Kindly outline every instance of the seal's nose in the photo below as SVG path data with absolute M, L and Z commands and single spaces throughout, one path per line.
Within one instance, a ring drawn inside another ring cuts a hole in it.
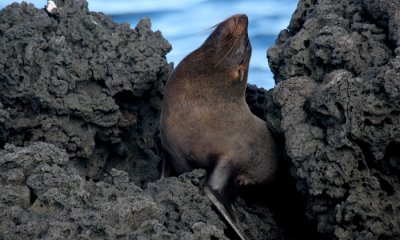
M 236 14 L 231 17 L 238 18 L 246 18 L 247 20 L 247 15 L 243 14 Z
M 237 14 L 233 16 L 232 17 L 236 20 L 234 21 L 238 24 L 243 24 L 247 25 L 248 23 L 248 19 L 247 15 L 243 14 Z

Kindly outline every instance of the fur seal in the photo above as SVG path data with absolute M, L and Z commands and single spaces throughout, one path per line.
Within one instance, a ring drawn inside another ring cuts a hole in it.
M 232 210 L 232 202 L 235 189 L 242 186 L 264 184 L 270 182 L 276 174 L 278 162 L 278 148 L 265 122 L 256 116 L 252 114 L 245 100 L 245 94 L 249 64 L 252 50 L 248 35 L 248 19 L 246 15 L 238 14 L 230 17 L 217 25 L 215 29 L 202 45 L 183 59 L 171 74 L 166 84 L 160 122 L 160 135 L 164 154 L 161 178 L 169 176 L 172 169 L 179 174 L 190 171 L 196 168 L 203 168 L 207 170 L 207 179 L 203 189 L 206 195 L 241 239 L 246 239 Z

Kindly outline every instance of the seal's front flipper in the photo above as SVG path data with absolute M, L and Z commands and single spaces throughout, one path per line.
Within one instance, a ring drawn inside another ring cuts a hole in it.
M 237 223 L 236 219 L 234 220 L 235 217 L 232 217 L 230 212 L 218 198 L 218 194 L 207 185 L 205 185 L 204 190 L 205 193 L 224 218 L 232 228 L 239 237 L 241 240 L 245 240 L 247 239 Z
M 230 185 L 228 181 L 230 180 L 229 177 L 230 176 L 229 169 L 226 168 L 216 167 L 212 173 L 209 177 L 207 182 L 204 186 L 204 191 L 206 195 L 217 209 L 226 221 L 232 228 L 234 230 L 241 240 L 245 240 L 247 239 L 245 235 L 239 226 L 237 219 L 233 211 L 232 206 L 230 199 L 231 199 L 228 186 Z
M 161 162 L 162 160 L 161 172 L 160 179 L 164 179 L 164 178 L 172 176 L 175 173 L 171 163 L 170 156 L 166 151 L 167 150 L 163 150 L 161 154 Z

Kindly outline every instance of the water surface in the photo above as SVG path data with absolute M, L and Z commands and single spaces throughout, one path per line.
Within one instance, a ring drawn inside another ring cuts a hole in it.
M 105 0 L 89 0 L 89 11 L 103 12 L 111 16 L 115 22 L 129 23 L 133 28 L 142 17 L 149 17 L 152 22 L 152 29 L 161 31 L 163 35 L 171 44 L 173 49 L 167 56 L 168 61 L 172 61 L 175 65 L 179 63 L 183 57 L 200 46 L 212 30 L 211 27 L 232 15 L 239 13 L 243 13 L 249 16 L 249 35 L 253 50 L 250 65 L 249 78 L 248 82 L 267 89 L 272 88 L 274 84 L 273 76 L 269 68 L 266 56 L 267 49 L 273 45 L 279 31 L 286 28 L 289 24 L 290 18 L 295 9 L 297 4 L 297 0 L 167 0 L 117 0 L 113 1 Z M 25 0 L 32 3 L 38 8 L 43 8 L 47 2 L 46 0 Z M 9 0 L 2 0 L 0 3 L 0 9 L 15 1 Z

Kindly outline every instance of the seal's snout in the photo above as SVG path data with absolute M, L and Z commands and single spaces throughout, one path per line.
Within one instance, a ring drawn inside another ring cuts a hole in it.
M 234 34 L 241 35 L 247 33 L 248 22 L 248 18 L 247 15 L 243 14 L 237 14 L 230 17 L 231 21 L 234 22 L 234 26 L 233 31 L 236 33 Z
M 248 17 L 244 14 L 237 14 L 229 17 L 217 25 L 216 28 L 203 44 L 200 48 L 204 50 L 203 51 L 211 56 L 219 56 L 215 60 L 215 66 L 222 65 L 231 70 L 236 69 L 238 65 L 248 64 L 251 54 L 251 47 L 248 36 Z
M 232 16 L 235 20 L 236 24 L 243 25 L 247 26 L 248 24 L 248 19 L 247 15 L 243 14 L 237 14 L 233 16 Z
M 222 36 L 232 35 L 237 37 L 247 33 L 248 23 L 248 19 L 247 15 L 243 14 L 237 14 L 231 16 L 222 22 L 217 25 L 217 29 L 214 32 L 221 35 Z

